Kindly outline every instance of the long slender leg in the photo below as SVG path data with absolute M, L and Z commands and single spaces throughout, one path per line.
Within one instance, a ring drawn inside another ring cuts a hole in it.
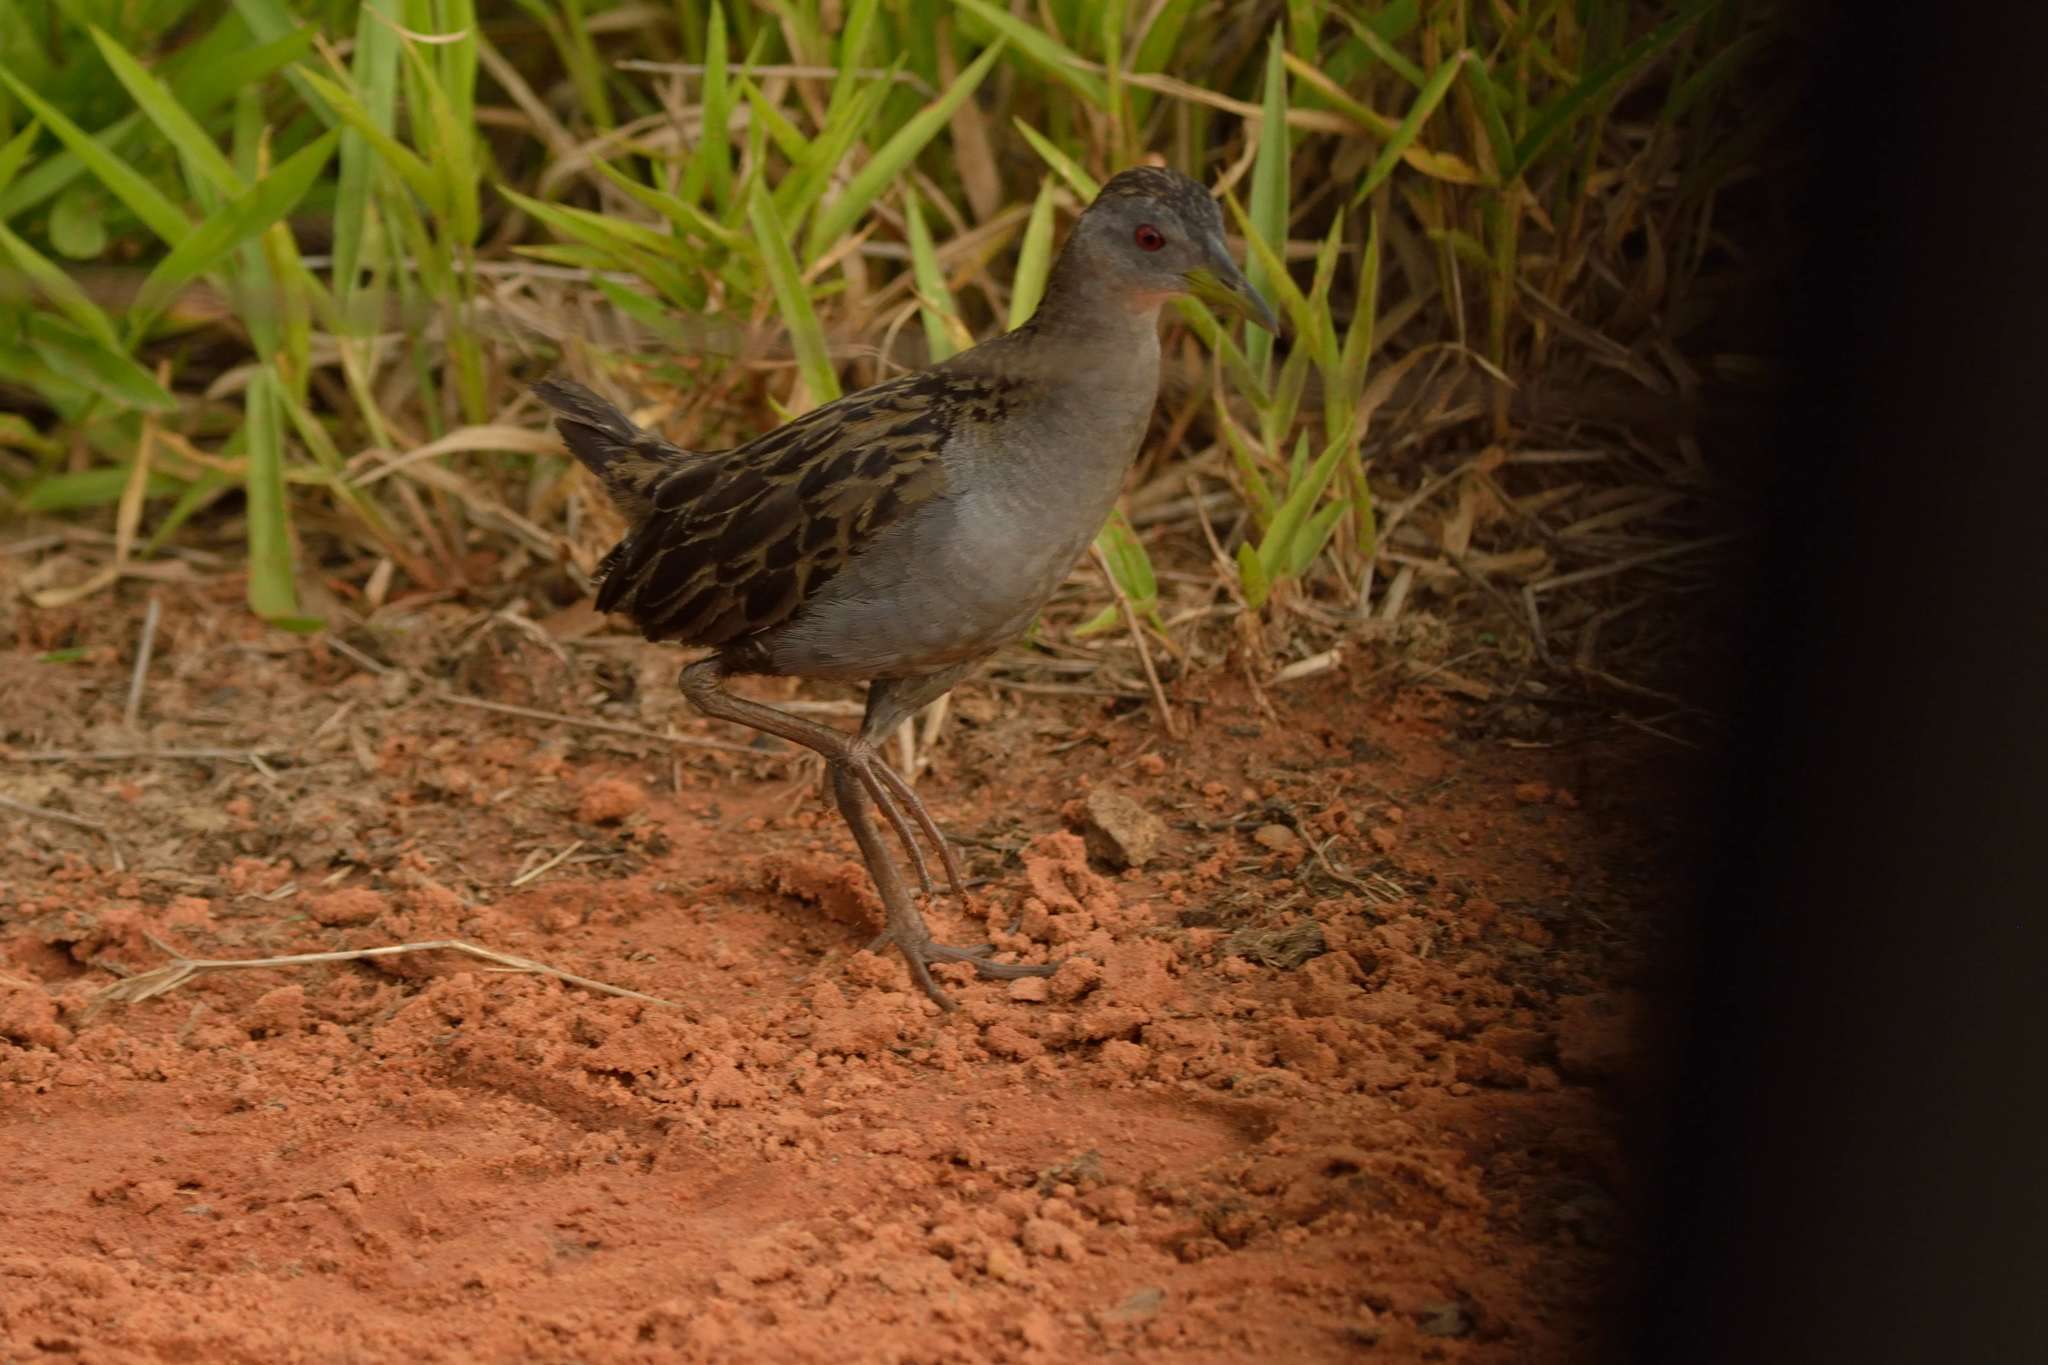
M 980 975 L 1000 979 L 1051 975 L 1058 964 L 1015 964 L 990 962 L 985 955 L 994 950 L 991 944 L 961 947 L 934 942 L 922 916 L 918 913 L 861 798 L 863 792 L 854 775 L 844 766 L 834 765 L 833 776 L 834 792 L 842 813 L 853 832 L 886 908 L 887 928 L 879 941 L 893 942 L 903 954 L 918 985 L 937 1003 L 949 1010 L 956 1006 L 931 976 L 930 963 L 952 961 L 971 963 Z
M 870 733 L 886 733 L 890 717 L 913 692 L 874 684 L 861 735 L 855 736 L 728 693 L 722 685 L 729 668 L 715 656 L 684 668 L 680 682 L 685 695 L 701 713 L 789 739 L 824 755 L 831 770 L 835 799 L 853 834 L 886 909 L 887 927 L 878 942 L 893 942 L 904 955 L 919 986 L 943 1008 L 954 1006 L 930 974 L 929 963 L 943 961 L 970 961 L 981 975 L 1002 979 L 1052 974 L 1057 964 L 1006 964 L 987 961 L 992 945 L 957 947 L 936 942 L 915 906 L 861 797 L 866 794 L 889 819 L 913 857 L 927 892 L 933 890 L 919 849 L 892 796 L 907 797 L 922 827 L 940 848 L 956 891 L 964 898 L 957 867 L 949 847 L 914 792 L 877 757 Z M 956 672 L 923 699 L 936 697 L 959 676 Z M 884 694 L 878 706 L 875 688 Z
M 912 828 L 877 770 L 882 765 L 870 754 L 858 754 L 859 740 L 841 731 L 732 694 L 722 686 L 731 671 L 721 658 L 714 656 L 686 665 L 679 677 L 679 687 L 694 707 L 703 714 L 780 737 L 818 752 L 830 763 L 850 762 L 868 793 L 874 799 L 909 852 L 924 889 L 929 893 L 934 888 L 922 853 L 917 846 Z M 937 839 L 934 825 L 926 832 Z
M 879 679 L 871 684 L 858 739 L 872 751 L 880 751 L 898 727 L 945 693 L 980 662 L 975 660 L 931 674 L 916 677 Z M 877 759 L 882 783 L 893 790 L 927 838 L 938 850 L 953 894 L 966 904 L 964 880 L 954 851 L 916 791 L 884 761 Z

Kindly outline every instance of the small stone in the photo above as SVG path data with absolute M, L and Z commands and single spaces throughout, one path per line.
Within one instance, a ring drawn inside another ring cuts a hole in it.
M 1043 1003 L 1049 998 L 1049 983 L 1045 977 L 1026 977 L 1014 980 L 1008 985 L 1007 993 L 1010 1000 L 1021 1003 Z
M 1113 1322 L 1128 1323 L 1140 1322 L 1152 1317 L 1158 1313 L 1166 1301 L 1166 1293 L 1163 1288 L 1147 1287 L 1138 1290 L 1129 1295 L 1115 1308 L 1108 1311 L 1104 1316 Z
M 1253 835 L 1253 840 L 1266 848 L 1278 853 L 1292 853 L 1300 851 L 1302 844 L 1301 837 L 1292 829 L 1282 824 L 1272 823 L 1261 826 Z
M 1539 805 L 1548 803 L 1552 797 L 1552 789 L 1548 784 L 1538 781 L 1529 781 L 1517 785 L 1514 790 L 1514 796 L 1517 802 L 1524 805 Z
M 1382 853 L 1392 852 L 1398 842 L 1398 833 L 1390 826 L 1374 826 L 1369 829 L 1368 836 L 1373 845 Z
M 1086 797 L 1083 835 L 1088 854 L 1115 869 L 1141 868 L 1151 859 L 1167 831 L 1166 823 L 1129 796 L 1097 788 Z
M 584 787 L 578 806 L 578 819 L 585 823 L 598 824 L 619 822 L 643 809 L 648 799 L 645 789 L 635 781 L 619 778 L 599 778 Z
M 1427 1314 L 1419 1324 L 1420 1331 L 1426 1335 L 1445 1337 L 1462 1337 L 1471 1332 L 1473 1325 L 1472 1316 L 1463 1306 L 1453 1303 L 1426 1304 L 1423 1311 Z

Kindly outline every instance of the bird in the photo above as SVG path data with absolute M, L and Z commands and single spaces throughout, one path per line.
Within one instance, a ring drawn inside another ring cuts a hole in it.
M 1079 217 L 1049 272 L 1039 306 L 1024 324 L 933 364 L 836 399 L 728 451 L 689 452 L 642 428 L 585 385 L 556 375 L 533 386 L 572 455 L 594 474 L 628 524 L 597 570 L 597 609 L 625 614 L 646 637 L 709 650 L 680 669 L 679 690 L 698 712 L 815 750 L 885 909 L 885 927 L 870 949 L 899 949 L 916 984 L 944 1009 L 954 1007 L 930 968 L 959 961 L 996 980 L 1051 974 L 1058 964 L 996 962 L 993 945 L 953 946 L 935 941 L 868 808 L 877 809 L 905 848 L 926 898 L 937 895 L 919 836 L 936 850 L 951 892 L 966 900 L 954 850 L 916 792 L 880 755 L 885 739 L 1004 645 L 1022 636 L 1105 523 L 1150 423 L 1160 380 L 1159 316 L 1166 301 L 1187 294 L 1278 334 L 1278 320 L 1231 255 L 1217 202 L 1197 181 L 1169 169 L 1138 166 L 1111 177 Z M 726 680 L 748 673 L 867 683 L 864 717 L 851 734 L 732 693 Z

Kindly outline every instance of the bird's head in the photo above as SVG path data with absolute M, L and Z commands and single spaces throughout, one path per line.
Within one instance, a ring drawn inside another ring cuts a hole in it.
M 1137 302 L 1154 304 L 1172 295 L 1191 294 L 1218 310 L 1244 318 L 1278 334 L 1279 324 L 1267 302 L 1252 288 L 1224 240 L 1224 220 L 1215 200 L 1194 180 L 1171 170 L 1142 167 L 1123 171 L 1106 183 L 1076 226 L 1074 245 L 1083 246 L 1116 288 Z

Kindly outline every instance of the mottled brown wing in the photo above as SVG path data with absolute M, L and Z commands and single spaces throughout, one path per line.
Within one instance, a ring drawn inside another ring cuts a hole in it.
M 998 380 L 925 372 L 885 383 L 828 404 L 736 450 L 691 458 L 665 474 L 651 489 L 652 513 L 613 553 L 598 600 L 600 610 L 623 610 L 649 637 L 716 647 L 785 622 L 875 536 L 947 486 L 939 454 L 960 421 L 979 419 L 1001 399 Z

